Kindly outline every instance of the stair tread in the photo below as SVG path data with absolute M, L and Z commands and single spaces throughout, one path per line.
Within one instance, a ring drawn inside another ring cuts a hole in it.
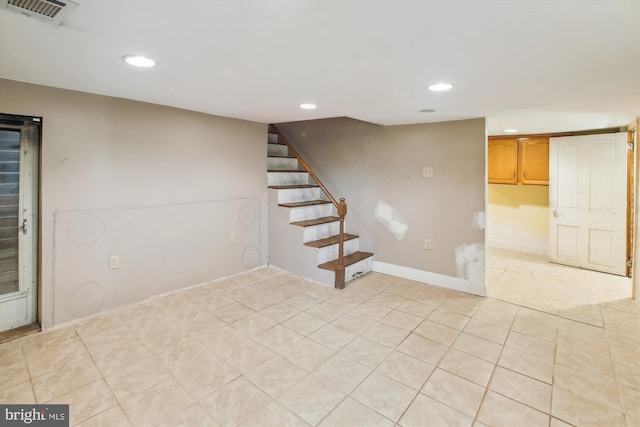
M 269 155 L 266 157 L 271 158 L 287 158 L 296 159 L 296 157 L 292 155 Z
M 299 221 L 290 223 L 292 225 L 301 227 L 305 227 L 323 224 L 332 222 L 339 221 L 339 217 L 335 216 L 327 216 L 329 217 L 324 217 L 307 220 L 303 221 Z
M 335 235 L 330 237 L 314 241 L 304 243 L 304 245 L 309 247 L 320 248 L 332 245 L 339 243 L 339 235 Z M 345 233 L 344 238 L 345 242 L 359 237 L 360 236 Z
M 270 169 L 266 171 L 269 173 L 308 173 L 306 170 L 302 169 L 303 170 L 297 169 Z
M 292 185 L 272 185 L 267 188 L 274 189 L 287 189 L 306 188 L 318 188 L 318 186 L 317 185 L 309 184 L 296 184 Z
M 328 204 L 332 203 L 331 202 L 326 200 L 312 200 L 308 201 L 295 202 L 285 203 L 280 203 L 279 206 L 283 207 L 292 208 L 310 206 Z
M 344 266 L 346 267 L 373 256 L 373 253 L 366 252 L 362 252 L 358 251 L 344 257 Z M 335 271 L 338 266 L 338 261 L 337 259 L 318 265 L 319 268 L 331 271 Z

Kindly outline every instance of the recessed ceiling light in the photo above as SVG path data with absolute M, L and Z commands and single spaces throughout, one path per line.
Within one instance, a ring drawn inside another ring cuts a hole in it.
M 504 132 L 509 133 L 517 133 L 518 131 L 518 129 L 513 129 L 514 128 L 510 129 L 504 129 Z
M 436 111 L 435 109 L 420 109 L 422 110 L 417 110 L 421 113 L 432 113 Z
M 439 83 L 433 84 L 429 86 L 428 85 L 428 89 L 432 91 L 447 91 L 451 89 L 452 88 L 452 84 L 448 83 L 444 83 Z
M 302 103 L 304 104 L 300 104 L 299 106 L 301 109 L 312 110 L 317 108 L 316 104 L 308 103 Z
M 134 55 L 127 55 L 122 58 L 129 64 L 133 66 L 146 68 L 155 66 L 156 62 L 153 60 L 144 56 Z

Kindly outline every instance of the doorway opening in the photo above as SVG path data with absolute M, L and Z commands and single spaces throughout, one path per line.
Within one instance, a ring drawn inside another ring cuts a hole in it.
M 631 279 L 624 276 L 625 270 L 617 275 L 550 263 L 551 243 L 549 229 L 554 220 L 550 194 L 548 186 L 528 185 L 521 181 L 511 185 L 491 183 L 491 140 L 490 136 L 488 163 L 489 177 L 487 200 L 487 263 L 486 279 L 488 296 L 538 310 L 558 314 L 564 313 L 567 317 L 593 324 L 601 324 L 602 320 L 597 306 L 601 304 L 618 304 L 627 305 L 631 300 L 632 286 Z M 515 164 L 516 172 L 509 172 L 513 180 L 524 175 L 522 168 L 522 158 L 517 158 Z M 605 241 L 602 246 L 588 253 L 591 260 L 602 262 L 596 255 L 602 255 Z M 625 247 L 623 241 L 620 262 L 625 263 Z M 633 193 L 633 176 L 631 176 L 629 192 Z M 501 159 L 501 172 L 504 176 L 504 159 Z M 551 135 L 544 137 L 568 136 L 572 134 Z M 619 132 L 616 128 L 605 133 Z M 620 216 L 624 217 L 628 214 L 623 210 Z M 603 233 L 591 232 L 597 237 Z M 624 164 L 628 155 L 624 153 Z M 558 215 L 563 215 L 563 211 L 558 211 Z M 600 184 L 608 180 L 601 179 Z M 583 244 L 576 247 L 582 249 Z M 629 184 L 623 183 L 623 188 Z
M 38 306 L 39 282 L 38 278 L 39 232 L 39 159 L 41 135 L 41 118 L 0 114 L 0 332 L 6 331 L 38 323 Z

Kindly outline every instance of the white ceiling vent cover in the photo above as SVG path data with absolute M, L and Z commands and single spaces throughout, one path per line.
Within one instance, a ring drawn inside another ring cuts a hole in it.
M 0 8 L 6 9 L 12 11 L 42 20 L 50 23 L 54 25 L 60 25 L 64 19 L 78 4 L 69 0 L 0 0 Z

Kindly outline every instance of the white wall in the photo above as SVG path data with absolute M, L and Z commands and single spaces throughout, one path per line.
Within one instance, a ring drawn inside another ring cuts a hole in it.
M 43 116 L 41 159 L 41 285 L 42 289 L 41 320 L 44 328 L 144 299 L 150 296 L 231 275 L 266 263 L 267 242 L 266 171 L 266 125 L 137 102 L 4 80 L 0 80 L 0 113 Z M 119 254 L 121 267 L 116 270 L 108 270 L 109 254 Z M 229 235 L 237 232 L 238 242 L 230 246 Z

